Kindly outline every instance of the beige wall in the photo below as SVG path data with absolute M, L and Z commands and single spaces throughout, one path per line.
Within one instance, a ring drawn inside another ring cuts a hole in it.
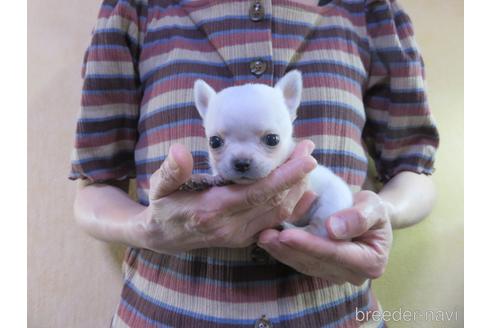
M 81 61 L 99 5 L 99 0 L 79 1 L 29 0 L 28 5 L 28 113 L 28 157 L 29 161 L 28 212 L 28 327 L 106 327 L 117 303 L 121 282 L 118 250 L 86 237 L 74 224 L 71 209 L 75 185 L 66 179 L 79 99 Z M 463 42 L 463 3 L 458 0 L 401 0 L 413 18 L 419 41 L 426 60 L 431 103 L 441 131 L 442 143 L 435 177 L 439 188 L 439 203 L 431 217 L 419 226 L 395 233 L 395 243 L 389 267 L 384 277 L 373 284 L 385 309 L 422 310 L 458 310 L 462 321 L 463 295 Z M 391 327 L 459 327 L 461 323 L 419 323 L 410 324 L 392 323 Z

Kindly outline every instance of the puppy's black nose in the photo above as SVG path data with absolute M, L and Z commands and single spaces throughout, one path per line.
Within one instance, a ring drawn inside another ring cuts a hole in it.
M 237 159 L 233 161 L 234 168 L 239 172 L 244 173 L 248 171 L 250 167 L 251 161 L 252 160 L 246 159 Z

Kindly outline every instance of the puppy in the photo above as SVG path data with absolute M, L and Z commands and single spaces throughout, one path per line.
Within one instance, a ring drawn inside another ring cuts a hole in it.
M 302 86 L 302 77 L 300 71 L 294 70 L 286 74 L 273 88 L 263 84 L 249 84 L 227 88 L 217 93 L 204 80 L 197 80 L 194 85 L 194 99 L 196 107 L 203 120 L 205 131 L 209 142 L 210 164 L 215 176 L 212 184 L 220 184 L 228 182 L 243 184 L 251 183 L 266 176 L 273 170 L 289 158 L 294 148 L 293 127 L 297 109 L 301 102 Z M 327 233 L 324 221 L 337 211 L 351 206 L 353 202 L 352 194 L 347 184 L 327 167 L 319 165 L 309 174 L 308 181 L 309 189 L 320 195 L 304 219 L 308 226 L 302 228 L 311 233 L 325 237 Z M 283 228 L 294 228 L 292 224 L 284 223 Z

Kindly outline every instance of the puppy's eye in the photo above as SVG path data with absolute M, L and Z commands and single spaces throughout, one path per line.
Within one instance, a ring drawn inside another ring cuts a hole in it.
M 211 148 L 215 149 L 221 147 L 223 145 L 224 141 L 221 137 L 217 136 L 213 136 L 209 138 L 209 144 Z
M 279 135 L 275 134 L 268 134 L 263 137 L 263 140 L 265 144 L 272 147 L 278 145 L 280 141 L 280 139 Z

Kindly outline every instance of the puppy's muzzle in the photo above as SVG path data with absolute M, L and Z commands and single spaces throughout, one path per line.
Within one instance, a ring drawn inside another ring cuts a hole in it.
M 233 166 L 235 170 L 241 173 L 245 173 L 249 171 L 251 164 L 251 160 L 249 159 L 237 159 L 233 160 Z

